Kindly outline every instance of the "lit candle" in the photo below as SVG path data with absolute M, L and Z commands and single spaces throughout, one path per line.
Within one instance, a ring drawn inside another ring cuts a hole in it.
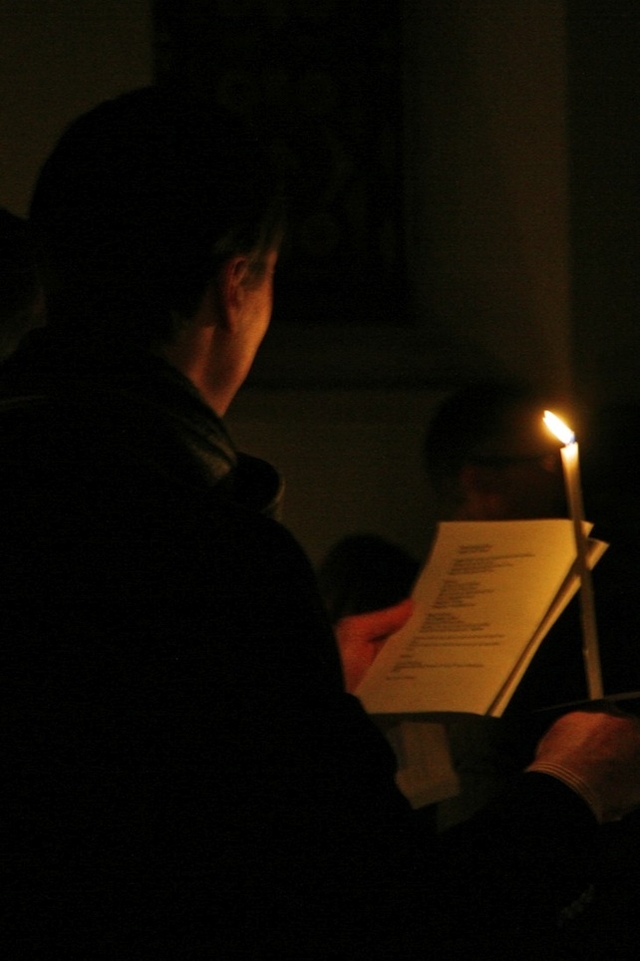
M 588 542 L 584 527 L 584 516 L 580 476 L 578 443 L 573 432 L 555 415 L 549 411 L 544 412 L 544 422 L 548 428 L 564 445 L 561 449 L 561 453 L 568 504 L 573 522 L 576 546 L 576 569 L 580 582 L 580 597 L 583 638 L 583 652 L 589 697 L 593 699 L 602 699 L 603 690 L 591 572 L 587 564 Z

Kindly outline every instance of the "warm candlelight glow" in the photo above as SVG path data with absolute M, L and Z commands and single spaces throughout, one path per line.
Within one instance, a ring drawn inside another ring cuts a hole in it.
M 576 543 L 576 561 L 575 568 L 580 580 L 580 598 L 583 635 L 583 651 L 589 696 L 592 700 L 603 698 L 603 691 L 597 631 L 590 569 L 588 563 L 588 539 L 584 526 L 582 495 L 580 477 L 578 444 L 572 430 L 559 418 L 547 409 L 543 417 L 544 424 L 564 446 L 560 450 L 562 461 L 568 505 L 573 523 Z
M 575 442 L 575 434 L 563 421 L 550 411 L 545 410 L 543 419 L 545 424 L 548 428 L 563 444 L 568 445 Z

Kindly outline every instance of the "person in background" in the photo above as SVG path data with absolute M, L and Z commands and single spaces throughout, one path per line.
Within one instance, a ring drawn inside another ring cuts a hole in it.
M 567 516 L 567 509 L 559 443 L 546 428 L 542 420 L 544 409 L 556 406 L 524 382 L 508 380 L 472 383 L 453 393 L 437 410 L 426 432 L 423 445 L 423 457 L 427 479 L 435 497 L 435 511 L 439 520 L 497 521 Z M 439 803 L 436 818 L 440 830 L 467 819 L 505 786 L 520 767 L 529 745 L 524 749 L 519 724 L 499 719 L 470 716 L 448 722 L 447 733 L 452 761 L 461 783 L 458 796 Z
M 221 420 L 244 380 L 269 323 L 283 216 L 270 158 L 255 135 L 236 119 L 173 89 L 150 88 L 123 95 L 90 111 L 68 127 L 39 174 L 29 216 L 46 303 L 47 327 L 31 333 L 4 366 L 0 386 L 3 624 L 0 671 L 3 712 L 4 810 L 0 942 L 7 957 L 56 953 L 68 958 L 401 959 L 481 954 L 492 944 L 516 958 L 531 943 L 548 957 L 557 945 L 556 913 L 580 894 L 589 877 L 588 854 L 605 824 L 640 805 L 640 724 L 609 713 L 571 713 L 552 726 L 512 789 L 460 834 L 434 839 L 394 786 L 394 761 L 387 744 L 346 689 L 336 643 L 308 559 L 273 513 L 280 487 L 272 472 L 237 452 Z M 342 647 L 374 644 L 404 623 L 411 605 L 341 619 L 335 628 Z
M 542 417 L 546 408 L 562 414 L 562 406 L 524 382 L 507 381 L 472 384 L 453 394 L 437 412 L 426 433 L 423 450 L 426 475 L 436 496 L 440 518 L 458 520 L 508 520 L 567 517 L 568 513 L 559 444 L 544 425 Z M 576 597 L 554 625 L 531 662 L 501 720 L 473 718 L 450 724 L 448 733 L 453 757 L 463 785 L 460 796 L 440 805 L 438 818 L 441 828 L 467 816 L 515 774 L 531 746 L 529 724 L 538 711 L 556 705 L 587 700 L 579 603 Z M 589 470 L 582 473 L 588 507 L 593 507 L 594 536 L 613 537 L 613 542 L 593 572 L 605 693 L 614 694 L 640 685 L 640 661 L 637 642 L 640 616 L 626 589 L 630 576 L 637 577 L 637 565 L 629 565 L 630 554 L 605 520 L 611 511 L 606 509 L 603 482 L 596 477 L 595 463 L 602 464 L 603 458 L 596 455 L 601 442 L 589 428 L 580 448 L 588 453 Z M 605 460 L 613 472 L 621 457 L 614 454 Z
M 498 382 L 492 381 L 469 385 L 453 393 L 436 412 L 427 430 L 423 450 L 426 475 L 435 499 L 434 510 L 437 520 L 487 520 L 566 516 L 566 503 L 558 443 L 543 426 L 541 414 L 546 404 L 529 386 L 515 381 Z M 332 546 L 318 566 L 319 586 L 333 623 L 346 613 L 360 613 L 398 602 L 410 592 L 419 570 L 419 562 L 402 547 L 374 533 L 364 532 L 346 536 Z
M 455 392 L 437 410 L 427 430 L 423 447 L 426 475 L 436 498 L 436 513 L 439 520 L 505 520 L 568 516 L 558 440 L 551 435 L 542 420 L 543 411 L 554 404 L 526 384 L 515 381 L 490 381 L 468 385 Z
M 342 617 L 378 610 L 398 603 L 410 594 L 411 588 L 419 570 L 419 564 L 404 548 L 376 534 L 364 533 L 349 535 L 337 542 L 324 557 L 318 568 L 319 587 L 331 621 L 335 625 Z
M 459 520 L 511 520 L 568 516 L 559 444 L 542 423 L 542 411 L 555 408 L 553 401 L 519 382 L 489 382 L 464 387 L 441 406 L 429 427 L 424 441 L 424 459 L 428 480 L 437 497 L 439 518 Z M 628 584 L 638 578 L 636 503 L 637 451 L 640 446 L 640 417 L 634 404 L 592 412 L 586 420 L 585 435 L 580 441 L 583 464 L 583 485 L 587 519 L 594 523 L 593 535 L 610 543 L 594 572 L 605 693 L 614 694 L 626 689 L 630 683 L 640 685 L 640 668 L 636 638 L 640 623 Z M 513 715 L 588 697 L 581 651 L 582 638 L 577 598 L 548 634 L 506 712 Z
M 435 412 L 423 440 L 423 461 L 438 520 L 490 521 L 566 517 L 568 513 L 559 444 L 543 424 L 542 413 L 548 407 L 561 413 L 563 408 L 525 382 L 511 379 L 475 382 L 453 392 Z M 637 540 L 637 452 L 640 448 L 640 418 L 636 406 L 629 404 L 591 414 L 581 445 L 586 508 L 589 520 L 598 521 L 593 533 L 612 543 L 594 573 L 605 693 L 613 694 L 640 688 L 640 654 L 637 641 L 640 617 L 634 597 L 639 572 Z M 453 763 L 462 784 L 459 795 L 437 805 L 436 819 L 441 830 L 467 818 L 503 788 L 521 767 L 531 748 L 530 720 L 540 709 L 587 699 L 579 606 L 575 598 L 542 643 L 502 719 L 470 717 L 449 722 L 446 729 Z M 333 547 L 318 569 L 320 588 L 333 620 L 339 612 L 375 610 L 378 599 L 391 604 L 410 592 L 419 567 L 402 548 L 372 534 L 347 537 Z

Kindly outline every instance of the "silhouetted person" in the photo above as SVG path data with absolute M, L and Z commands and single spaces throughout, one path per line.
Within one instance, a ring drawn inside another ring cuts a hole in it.
M 445 401 L 436 412 L 427 430 L 424 445 L 424 459 L 427 477 L 437 498 L 436 512 L 439 520 L 509 520 L 568 516 L 558 442 L 543 424 L 542 414 L 549 401 L 527 385 L 516 382 L 484 382 L 462 388 Z
M 457 937 L 474 953 L 495 942 L 521 958 L 520 944 L 555 942 L 555 911 L 579 893 L 589 875 L 585 858 L 602 825 L 640 803 L 640 727 L 633 719 L 570 713 L 551 729 L 512 791 L 460 835 L 435 843 L 394 786 L 394 760 L 383 738 L 344 686 L 338 650 L 308 561 L 290 534 L 271 516 L 279 488 L 273 472 L 238 453 L 220 420 L 245 378 L 270 321 L 274 272 L 282 235 L 282 211 L 269 158 L 253 133 L 228 116 L 170 90 L 151 89 L 128 94 L 85 114 L 64 133 L 39 176 L 29 211 L 49 326 L 32 333 L 5 365 L 0 386 L 3 624 L 0 658 L 3 750 L 3 830 L 0 943 L 5 957 L 51 955 L 88 958 L 421 958 Z M 398 628 L 408 613 L 403 609 L 344 619 L 336 629 L 352 646 Z
M 376 534 L 363 533 L 349 535 L 337 542 L 324 557 L 318 569 L 319 586 L 332 623 L 336 623 L 345 616 L 377 610 L 397 603 L 408 596 L 419 570 L 419 564 L 404 548 Z

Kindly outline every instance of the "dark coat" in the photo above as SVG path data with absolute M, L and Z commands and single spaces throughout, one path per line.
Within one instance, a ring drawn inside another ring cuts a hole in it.
M 95 957 L 381 958 L 437 955 L 450 935 L 481 937 L 482 923 L 516 929 L 549 914 L 556 896 L 555 860 L 563 863 L 561 897 L 577 883 L 567 855 L 581 850 L 594 828 L 583 803 L 549 778 L 530 776 L 521 801 L 517 794 L 472 832 L 446 842 L 441 853 L 419 815 L 414 815 L 394 785 L 394 757 L 355 699 L 343 692 L 339 658 L 309 564 L 286 528 L 267 514 L 277 484 L 264 493 L 265 468 L 238 456 L 222 425 L 184 378 L 156 358 L 120 354 L 116 348 L 68 349 L 44 333 L 7 365 L 0 409 L 3 620 L 1 666 L 6 826 L 4 908 L 0 944 Z M 520 871 L 521 898 L 509 872 Z
M 394 758 L 355 700 L 344 694 L 337 650 L 307 560 L 284 526 L 267 515 L 276 486 L 265 466 L 237 455 L 222 425 L 183 377 L 159 360 L 57 350 L 43 336 L 8 367 L 1 423 L 3 637 L 1 676 L 11 770 L 10 825 L 27 929 L 36 937 L 95 937 L 98 931 L 161 941 L 167 937 L 247 947 L 258 938 L 290 938 L 293 946 L 320 924 L 325 938 L 366 909 L 370 925 L 377 917 L 370 892 L 387 892 L 401 851 L 408 807 L 393 785 Z

